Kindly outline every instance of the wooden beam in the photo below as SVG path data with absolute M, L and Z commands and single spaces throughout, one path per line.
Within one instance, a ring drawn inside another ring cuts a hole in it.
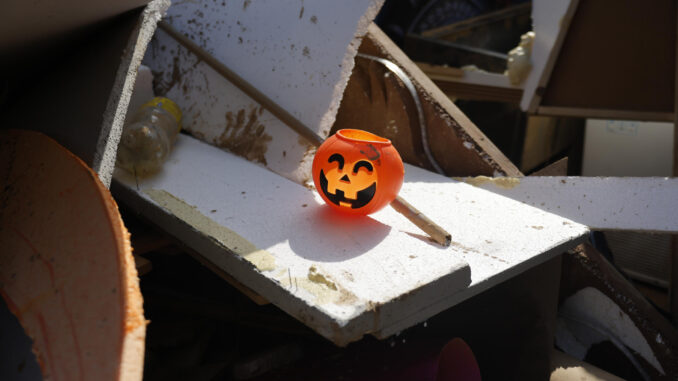
M 479 71 L 465 71 L 461 69 L 423 63 L 417 63 L 417 66 L 449 97 L 453 99 L 457 98 L 462 99 L 488 101 L 495 101 L 511 103 L 519 103 L 523 92 L 521 86 L 512 85 L 506 75 Z

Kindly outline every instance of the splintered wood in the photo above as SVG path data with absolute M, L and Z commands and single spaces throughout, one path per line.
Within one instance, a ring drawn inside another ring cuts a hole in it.
M 188 136 L 181 135 L 163 171 L 152 178 L 137 179 L 122 170 L 115 173 L 114 191 L 121 199 L 184 243 L 217 267 L 338 345 L 345 345 L 369 333 L 382 338 L 422 321 L 437 313 L 558 254 L 583 240 L 588 228 L 563 218 L 415 167 L 406 166 L 405 182 L 400 194 L 452 234 L 452 246 L 443 249 L 419 233 L 419 229 L 389 207 L 369 217 L 353 218 L 331 212 L 316 193 L 245 160 Z

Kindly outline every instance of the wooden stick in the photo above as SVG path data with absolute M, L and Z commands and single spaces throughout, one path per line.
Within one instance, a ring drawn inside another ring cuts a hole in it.
M 259 103 L 272 114 L 316 147 L 322 145 L 323 139 L 313 131 L 245 80 L 239 76 L 194 42 L 182 34 L 165 21 L 159 21 L 158 26 L 164 31 L 246 94 Z M 449 246 L 451 241 L 451 235 L 399 196 L 390 204 L 393 208 L 407 218 L 426 233 L 430 235 L 432 239 L 444 246 Z
M 398 195 L 395 200 L 390 205 L 399 213 L 403 215 L 425 232 L 430 235 L 432 239 L 443 246 L 449 246 L 451 242 L 451 235 L 441 227 L 431 220 Z

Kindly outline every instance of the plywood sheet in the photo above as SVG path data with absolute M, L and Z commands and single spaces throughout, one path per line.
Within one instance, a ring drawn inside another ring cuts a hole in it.
M 580 1 L 543 95 L 541 106 L 613 110 L 656 112 L 673 112 L 676 58 L 676 2 L 671 0 L 660 0 L 649 2 L 630 0 L 607 0 L 603 1 Z
M 137 179 L 125 172 L 116 171 L 114 189 L 116 195 L 239 281 L 337 344 L 344 345 L 369 333 L 384 337 L 406 328 L 560 253 L 583 239 L 588 228 L 557 216 L 409 165 L 401 195 L 452 234 L 452 245 L 446 249 L 430 242 L 422 232 L 390 207 L 369 217 L 354 219 L 331 213 L 316 193 L 249 162 L 182 134 L 162 172 L 153 178 Z
M 535 102 L 539 101 L 543 90 L 539 89 L 549 77 L 559 50 L 562 45 L 562 36 L 559 40 L 559 34 L 565 34 L 569 26 L 569 22 L 579 0 L 568 0 L 564 1 L 554 0 L 534 0 L 532 4 L 532 10 L 533 30 L 535 34 L 531 57 L 532 68 L 524 83 L 524 90 L 521 102 L 521 108 L 526 111 L 536 107 Z

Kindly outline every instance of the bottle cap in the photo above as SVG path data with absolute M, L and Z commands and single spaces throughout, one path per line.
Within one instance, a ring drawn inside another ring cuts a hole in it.
M 156 97 L 152 99 L 152 100 L 141 106 L 141 110 L 148 107 L 157 107 L 161 108 L 166 111 L 173 116 L 181 130 L 181 122 L 182 114 L 180 109 L 177 104 L 168 98 L 164 97 Z

